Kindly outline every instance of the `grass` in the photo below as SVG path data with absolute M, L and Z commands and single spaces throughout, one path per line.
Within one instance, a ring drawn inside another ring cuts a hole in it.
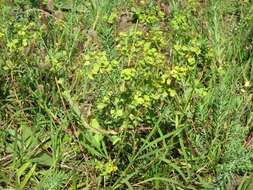
M 148 0 L 140 1 L 128 0 L 50 1 L 19 1 L 0 1 L 0 169 L 0 189 L 131 189 L 195 189 L 248 190 L 253 189 L 252 140 L 252 72 L 253 2 L 249 0 L 240 1 L 228 0 L 219 1 L 175 0 Z

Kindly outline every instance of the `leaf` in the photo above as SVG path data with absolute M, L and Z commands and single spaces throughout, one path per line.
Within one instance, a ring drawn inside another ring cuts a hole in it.
M 103 139 L 103 135 L 99 134 L 96 134 L 93 136 L 95 147 L 100 148 L 101 147 L 101 143 Z
M 104 103 L 99 103 L 97 106 L 97 108 L 100 110 L 102 110 L 108 105 Z
M 121 75 L 121 77 L 125 80 L 129 80 L 135 76 L 136 72 L 137 71 L 133 68 L 129 68 L 122 70 Z
M 16 174 L 16 176 L 17 182 L 19 187 L 21 188 L 21 184 L 20 180 L 21 176 L 25 174 L 25 172 L 29 167 L 31 164 L 31 162 L 26 162 L 28 163 L 23 164 L 18 170 Z
M 177 92 L 173 89 L 169 89 L 169 93 L 171 97 L 175 97 L 177 94 Z
M 35 189 L 40 190 L 46 190 L 44 189 L 51 190 L 55 190 L 64 189 L 63 187 L 66 182 L 67 176 L 63 171 L 58 171 L 48 170 L 43 172 L 41 172 L 44 176 L 40 182 Z
M 29 147 L 29 149 L 34 147 L 37 146 L 38 142 L 37 138 L 36 137 L 35 133 L 32 129 L 32 128 L 27 125 L 28 124 L 22 123 L 21 126 L 22 131 L 22 135 L 25 140 L 25 142 L 28 149 Z
M 36 157 L 31 160 L 36 163 L 44 166 L 49 166 L 49 168 L 52 164 L 52 158 L 46 153 L 42 153 L 44 152 L 40 153 L 39 153 Z
M 95 128 L 100 128 L 100 124 L 99 123 L 96 119 L 92 119 L 91 124 L 92 127 Z
M 89 132 L 84 135 L 91 145 L 91 146 L 86 143 L 87 144 L 83 144 L 88 151 L 92 154 L 99 156 L 101 156 L 101 145 L 103 141 L 104 135 L 100 133 L 95 133 L 95 134 L 91 132 Z M 96 120 L 98 119 L 92 119 L 91 122 L 91 127 L 96 129 L 100 128 L 100 125 L 98 121 Z
M 95 156 L 100 157 L 104 157 L 101 153 L 94 148 L 88 145 L 89 144 L 82 143 L 82 145 L 86 148 L 89 153 Z
M 21 183 L 20 188 L 21 190 L 25 188 L 25 186 L 34 173 L 36 168 L 36 164 L 34 164 L 30 171 L 26 174 L 24 179 Z
M 117 136 L 113 136 L 112 135 L 111 140 L 113 144 L 114 145 L 121 140 L 121 138 Z

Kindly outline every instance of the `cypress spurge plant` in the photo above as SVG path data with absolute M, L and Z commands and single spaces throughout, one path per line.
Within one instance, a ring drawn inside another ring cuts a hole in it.
M 252 189 L 252 111 L 252 1 L 240 1 L 219 0 L 203 1 L 192 0 L 170 1 L 163 0 L 125 1 L 118 0 L 62 1 L 54 0 L 53 12 L 46 12 L 33 3 L 42 3 L 38 1 L 16 1 L 0 3 L 0 166 L 0 187 L 4 189 L 234 189 Z M 47 5 L 47 1 L 42 2 Z

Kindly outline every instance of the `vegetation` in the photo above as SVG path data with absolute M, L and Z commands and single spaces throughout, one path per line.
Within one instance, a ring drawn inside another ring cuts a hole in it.
M 0 0 L 0 167 L 0 189 L 49 189 L 54 190 L 69 189 L 174 189 L 181 190 L 192 189 L 249 190 L 253 189 L 252 138 L 253 140 L 253 108 L 253 0 L 247 0 L 74 0 Z

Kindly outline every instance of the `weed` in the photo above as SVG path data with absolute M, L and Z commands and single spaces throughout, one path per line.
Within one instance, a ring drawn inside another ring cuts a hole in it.
M 252 189 L 252 66 L 253 6 L 252 1 L 214 0 L 207 1 L 187 0 L 174 1 L 158 0 L 110 0 L 30 1 L 17 0 L 13 1 L 0 1 L 0 106 L 0 182 L 0 188 L 7 189 L 169 189 L 236 189 L 241 190 Z

